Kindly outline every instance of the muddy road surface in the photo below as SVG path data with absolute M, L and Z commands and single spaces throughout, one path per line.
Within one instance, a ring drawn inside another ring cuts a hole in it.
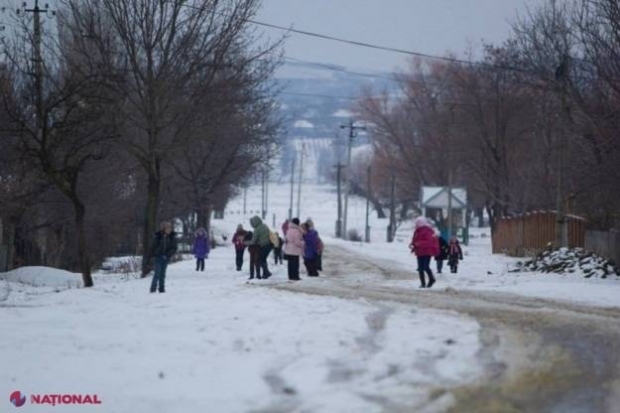
M 457 413 L 510 413 L 517 412 L 588 413 L 593 412 L 620 413 L 620 309 L 592 307 L 564 302 L 501 293 L 468 291 L 442 287 L 440 282 L 429 290 L 405 290 L 388 284 L 385 280 L 411 280 L 412 286 L 420 284 L 416 273 L 399 269 L 387 261 L 372 260 L 335 246 L 330 246 L 330 255 L 325 258 L 325 272 L 316 280 L 282 284 L 275 287 L 287 291 L 330 296 L 348 299 L 364 299 L 384 304 L 392 302 L 410 305 L 414 307 L 453 311 L 475 319 L 481 326 L 480 339 L 482 346 L 478 355 L 479 363 L 484 369 L 483 377 L 476 377 L 471 383 L 455 388 L 444 388 L 439 385 L 430 393 L 426 404 L 415 409 L 424 412 L 444 411 Z M 386 404 L 384 411 L 411 411 L 411 407 Z M 440 407 L 435 401 L 450 395 L 451 407 Z

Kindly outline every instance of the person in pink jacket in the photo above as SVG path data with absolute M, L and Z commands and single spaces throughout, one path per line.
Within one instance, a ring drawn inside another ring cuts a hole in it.
M 414 220 L 415 229 L 411 244 L 409 246 L 412 252 L 417 256 L 419 277 L 421 282 L 420 288 L 431 288 L 436 281 L 430 268 L 430 262 L 432 257 L 439 255 L 439 242 L 429 221 L 424 217 L 420 216 Z M 424 273 L 428 275 L 429 281 L 427 286 Z
M 303 256 L 305 244 L 303 238 L 303 233 L 300 227 L 300 222 L 298 218 L 293 218 L 289 223 L 285 237 L 284 254 L 286 255 L 286 259 L 288 263 L 288 274 L 289 280 L 297 281 L 300 280 L 299 274 L 300 256 Z

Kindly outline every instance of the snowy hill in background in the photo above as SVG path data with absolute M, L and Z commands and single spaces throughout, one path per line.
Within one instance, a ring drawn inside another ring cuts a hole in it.
M 295 180 L 293 198 L 293 216 L 298 216 L 303 220 L 311 216 L 321 234 L 328 237 L 335 237 L 335 225 L 337 217 L 337 193 L 335 185 L 302 184 L 300 209 L 297 208 L 298 192 L 298 184 Z M 237 224 L 241 223 L 247 227 L 250 217 L 261 214 L 261 187 L 253 186 L 243 193 L 231 200 L 226 208 L 223 220 L 214 220 L 212 225 L 226 233 L 233 232 Z M 268 205 L 266 223 L 279 231 L 282 224 L 287 217 L 290 204 L 290 184 L 284 183 L 280 184 L 270 183 L 268 187 Z M 366 204 L 365 199 L 350 195 L 349 202 L 349 209 L 348 228 L 357 230 L 359 234 L 364 235 Z M 382 241 L 386 238 L 387 219 L 378 219 L 372 210 L 370 215 L 371 237 L 372 241 Z M 397 242 L 408 242 L 412 230 L 411 223 L 403 224 L 402 231 L 397 234 Z M 244 211 L 244 198 L 245 200 L 245 214 Z
M 280 107 L 280 114 L 284 122 L 285 133 L 282 142 L 280 158 L 274 164 L 276 177 L 289 176 L 293 157 L 300 154 L 305 143 L 304 160 L 308 166 L 303 176 L 309 182 L 320 183 L 325 182 L 331 167 L 339 161 L 346 161 L 346 148 L 348 140 L 348 131 L 340 126 L 347 125 L 352 119 L 364 125 L 364 121 L 355 112 L 355 99 L 360 96 L 364 88 L 371 87 L 374 91 L 392 90 L 395 83 L 389 80 L 390 74 L 376 73 L 348 72 L 344 67 L 302 62 L 287 61 L 277 72 L 277 82 L 282 91 L 278 96 Z M 353 143 L 354 147 L 370 145 L 371 136 L 361 131 Z

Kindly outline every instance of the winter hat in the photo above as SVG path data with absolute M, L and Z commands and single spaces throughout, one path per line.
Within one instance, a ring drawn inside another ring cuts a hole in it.
M 244 229 L 243 225 L 242 224 L 238 224 L 237 229 L 237 231 L 243 231 Z
M 198 237 L 202 236 L 206 236 L 207 232 L 205 228 L 201 227 L 196 230 L 195 235 Z
M 300 220 L 297 218 L 293 218 L 291 222 L 296 225 L 299 226 L 300 224 Z
M 431 227 L 430 223 L 428 221 L 425 217 L 421 216 L 418 216 L 414 221 L 415 228 L 427 227 Z

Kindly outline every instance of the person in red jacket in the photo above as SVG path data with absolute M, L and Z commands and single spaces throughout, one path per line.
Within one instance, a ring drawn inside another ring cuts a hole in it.
M 419 217 L 414 220 L 415 229 L 411 244 L 409 246 L 412 252 L 417 256 L 419 277 L 421 282 L 420 288 L 431 288 L 436 281 L 430 268 L 431 257 L 439 255 L 439 242 L 429 221 L 424 217 Z M 428 285 L 425 281 L 425 272 L 429 277 Z

